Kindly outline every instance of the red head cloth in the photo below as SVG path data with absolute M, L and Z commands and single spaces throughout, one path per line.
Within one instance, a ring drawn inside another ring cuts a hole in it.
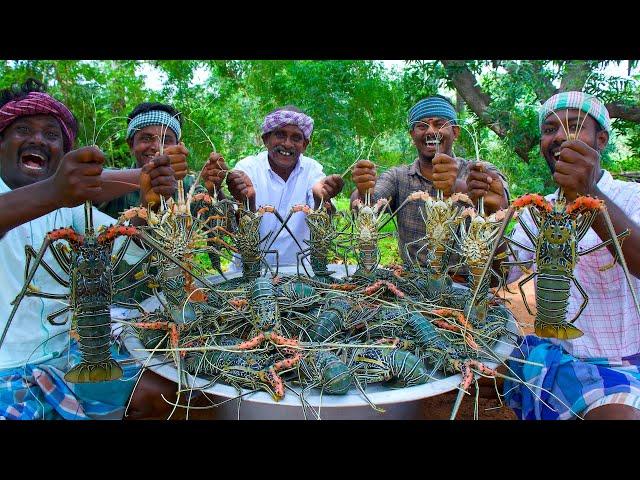
M 49 95 L 41 92 L 29 92 L 27 96 L 18 100 L 11 101 L 0 107 L 0 132 L 20 117 L 24 116 L 41 114 L 54 116 L 60 123 L 64 139 L 64 151 L 67 152 L 71 150 L 75 140 L 75 121 L 73 115 L 66 106 Z

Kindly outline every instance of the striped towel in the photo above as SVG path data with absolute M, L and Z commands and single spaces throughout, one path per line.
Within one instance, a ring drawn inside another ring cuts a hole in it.
M 613 394 L 624 393 L 640 396 L 640 354 L 622 358 L 621 361 L 611 361 L 605 358 L 579 359 L 569 354 L 559 346 L 532 335 L 524 338 L 522 345 L 511 353 L 513 357 L 521 358 L 544 365 L 538 366 L 509 361 L 508 366 L 513 370 L 508 374 L 532 384 L 528 386 L 505 379 L 504 386 L 506 404 L 522 419 L 571 419 L 580 416 L 590 406 L 602 398 Z
M 0 370 L 0 419 L 28 420 L 43 419 L 87 420 L 92 419 L 121 419 L 141 368 L 134 361 L 121 364 L 124 373 L 122 379 L 106 382 L 78 384 L 67 383 L 64 379 L 64 371 L 59 368 L 60 360 L 68 356 L 69 364 L 65 370 L 81 361 L 78 343 L 74 339 L 68 352 L 64 352 L 62 356 L 49 362 L 10 369 Z M 113 358 L 120 362 L 131 359 L 129 352 L 115 344 L 111 348 Z

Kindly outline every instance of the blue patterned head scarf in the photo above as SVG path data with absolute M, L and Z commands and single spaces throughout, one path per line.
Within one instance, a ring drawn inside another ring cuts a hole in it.
M 170 128 L 175 134 L 178 141 L 181 139 L 181 129 L 180 124 L 176 117 L 163 110 L 151 110 L 137 115 L 131 120 L 128 126 L 126 139 L 132 138 L 136 132 L 145 127 L 152 125 L 158 125 Z
M 433 96 L 421 100 L 412 107 L 409 111 L 408 120 L 411 130 L 419 120 L 423 118 L 436 117 L 447 119 L 452 125 L 457 125 L 457 115 L 452 105 L 444 98 L 437 96 Z
M 553 111 L 569 109 L 578 109 L 593 117 L 610 135 L 611 133 L 611 121 L 607 110 L 605 106 L 599 99 L 592 95 L 576 91 L 560 92 L 553 96 L 546 101 L 541 108 L 539 114 L 539 129 L 541 129 L 544 121 Z

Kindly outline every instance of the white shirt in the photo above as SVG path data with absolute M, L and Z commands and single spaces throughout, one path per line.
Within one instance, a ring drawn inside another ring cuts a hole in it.
M 266 205 L 272 205 L 284 219 L 288 214 L 293 206 L 297 204 L 304 204 L 314 207 L 314 201 L 312 193 L 312 186 L 325 176 L 321 165 L 314 159 L 301 155 L 297 164 L 286 182 L 272 170 L 268 161 L 268 151 L 263 151 L 257 155 L 247 157 L 237 163 L 234 168 L 245 172 L 251 180 L 256 192 L 256 208 Z M 283 230 L 269 249 L 279 251 L 278 260 L 280 266 L 297 264 L 297 254 L 300 250 L 291 236 L 287 231 Z M 294 213 L 290 219 L 287 225 L 302 247 L 307 248 L 303 240 L 308 240 L 310 235 L 303 213 Z M 267 213 L 262 217 L 260 228 L 261 239 L 271 232 L 277 232 L 281 226 L 280 221 L 273 214 Z M 276 265 L 276 258 L 274 254 L 270 254 L 265 258 L 270 265 Z M 263 248 L 270 244 L 274 235 L 263 243 Z M 236 256 L 234 262 L 238 267 L 240 264 Z
M 47 315 L 63 308 L 67 303 L 60 300 L 45 299 L 37 297 L 24 296 L 10 326 L 3 344 L 0 348 L 0 369 L 13 368 L 30 363 L 35 364 L 45 362 L 60 355 L 68 346 L 70 324 L 72 311 L 54 318 L 55 323 L 61 323 L 66 319 L 66 324 L 54 327 L 47 319 Z M 22 289 L 25 278 L 25 245 L 30 245 L 38 252 L 47 233 L 60 227 L 71 227 L 80 233 L 84 233 L 84 205 L 72 208 L 61 208 L 8 231 L 0 241 L 0 335 L 4 330 L 13 307 L 11 303 Z M 37 270 L 31 284 L 42 292 L 51 293 L 68 293 L 69 289 L 59 284 L 41 265 Z M 94 227 L 113 224 L 117 221 L 93 207 L 93 217 Z M 43 258 L 48 265 L 65 280 L 69 279 L 48 249 Z M 133 265 L 139 258 L 143 251 L 132 243 L 124 259 Z M 0 195 L 12 190 L 0 179 Z M 117 248 L 124 242 L 124 238 L 119 238 L 115 244 Z M 32 259 L 30 269 L 34 265 Z
M 574 325 L 585 334 L 575 340 L 565 341 L 550 339 L 553 343 L 559 344 L 570 354 L 582 358 L 608 358 L 614 361 L 640 352 L 640 320 L 622 268 L 619 264 L 605 271 L 599 271 L 599 268 L 612 263 L 614 258 L 605 247 L 579 258 L 574 271 L 574 275 L 589 297 L 588 304 Z M 640 225 L 640 184 L 612 179 L 614 178 L 606 170 L 596 186 L 614 203 L 624 211 L 635 224 Z M 572 320 L 584 300 L 575 285 L 571 281 L 569 304 L 566 320 Z M 578 253 L 603 242 L 593 229 L 589 230 L 577 247 Z M 531 243 L 519 223 L 515 228 L 512 238 L 525 245 L 531 247 Z M 519 260 L 532 260 L 535 254 L 513 246 Z M 522 219 L 536 236 L 537 231 L 528 210 L 522 212 Z M 513 282 L 522 275 L 521 269 L 514 267 L 510 272 L 508 283 Z M 636 295 L 640 295 L 640 280 L 631 276 Z M 623 241 L 634 243 L 640 249 L 640 241 L 636 238 L 628 238 Z M 557 199 L 558 191 L 544 197 L 549 201 Z

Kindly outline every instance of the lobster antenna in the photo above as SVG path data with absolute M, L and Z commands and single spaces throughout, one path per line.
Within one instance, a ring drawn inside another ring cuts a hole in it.
M 93 218 L 92 203 L 90 200 L 86 200 L 84 205 L 85 221 L 85 230 L 86 234 L 90 235 L 94 235 Z

